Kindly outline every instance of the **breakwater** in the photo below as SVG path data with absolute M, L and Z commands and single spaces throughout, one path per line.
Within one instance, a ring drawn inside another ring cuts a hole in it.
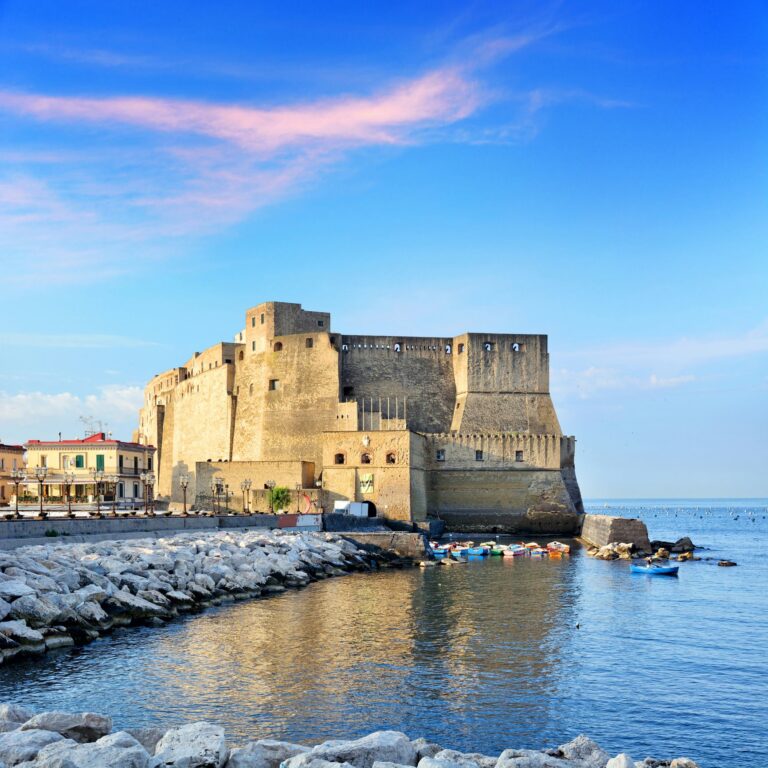
M 311 582 L 356 571 L 369 570 L 398 561 L 397 556 L 379 547 L 363 548 L 338 534 L 245 530 L 236 532 L 182 533 L 164 538 L 31 546 L 0 553 L 0 663 L 25 656 L 41 654 L 48 650 L 87 643 L 119 626 L 135 624 L 160 624 L 180 614 L 229 601 L 251 598 L 305 586 Z
M 420 738 L 413 740 L 399 731 L 378 731 L 353 740 L 333 740 L 310 746 L 271 739 L 254 740 L 237 747 L 230 747 L 222 727 L 206 722 L 195 722 L 167 730 L 151 727 L 112 731 L 112 717 L 94 713 L 43 712 L 36 714 L 18 704 L 0 704 L 0 758 L 6 765 L 27 768 L 161 768 L 328 768 L 697 768 L 697 764 L 685 756 L 670 760 L 649 758 L 636 762 L 627 752 L 612 756 L 584 734 L 554 748 L 539 750 L 509 748 L 496 755 L 460 752 Z

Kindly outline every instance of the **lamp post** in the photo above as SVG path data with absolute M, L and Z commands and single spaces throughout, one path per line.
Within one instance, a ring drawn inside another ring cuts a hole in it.
M 214 483 L 213 482 L 214 487 L 216 502 L 216 510 L 215 514 L 219 515 L 222 514 L 221 501 L 221 495 L 224 491 L 224 482 L 222 478 L 215 478 Z
M 275 481 L 269 480 L 265 483 L 265 487 L 268 491 L 269 503 L 269 510 L 270 514 L 273 514 L 273 499 L 272 492 L 276 485 Z
M 225 483 L 224 487 L 225 499 L 225 514 L 230 515 L 229 500 L 230 493 L 229 490 L 229 485 Z
M 250 494 L 250 489 L 253 482 L 249 479 L 244 479 L 240 484 L 242 492 L 243 498 L 243 514 L 250 514 L 249 505 L 246 499 L 246 494 Z
M 303 487 L 302 483 L 296 483 L 297 499 L 297 514 L 300 514 L 300 494 Z
M 155 481 L 155 477 L 153 473 L 145 470 L 140 473 L 140 478 L 143 484 L 144 490 L 144 506 L 145 516 L 154 516 L 153 502 L 151 505 L 150 503 L 150 496 L 152 487 Z
M 183 492 L 183 508 L 182 517 L 188 517 L 187 504 L 187 488 L 189 483 L 190 477 L 186 474 L 182 474 L 179 478 L 179 482 Z
M 96 508 L 95 513 L 90 513 L 96 517 L 101 517 L 101 511 L 100 507 L 101 501 L 101 484 L 104 478 L 104 471 L 96 469 L 91 472 L 94 479 L 95 494 L 96 502 Z
M 13 517 L 15 519 L 21 519 L 18 506 L 19 502 L 19 485 L 25 481 L 27 476 L 25 472 L 21 469 L 13 469 L 11 472 L 11 477 L 15 487 L 15 513 Z
M 150 516 L 155 516 L 154 500 L 154 496 L 153 487 L 155 483 L 155 476 L 153 472 L 149 472 L 147 478 L 148 489 L 149 505 L 149 512 Z
M 216 504 L 216 489 L 217 487 L 215 479 L 212 479 L 210 484 L 212 505 L 212 510 L 214 517 L 217 513 Z
M 47 475 L 48 469 L 47 467 L 43 467 L 37 466 L 34 471 L 39 485 L 39 503 L 40 507 L 37 519 L 44 520 L 47 516 L 43 509 L 43 485 Z
M 106 478 L 106 482 L 111 485 L 112 489 L 112 507 L 110 515 L 112 517 L 117 517 L 116 512 L 116 495 L 117 483 L 119 478 L 115 475 L 108 475 Z
M 66 493 L 68 510 L 67 515 L 69 519 L 74 517 L 71 504 L 71 487 L 75 480 L 75 473 L 71 471 L 64 471 L 64 482 Z

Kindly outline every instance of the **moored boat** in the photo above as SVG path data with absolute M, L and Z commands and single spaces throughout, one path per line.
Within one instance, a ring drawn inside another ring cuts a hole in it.
M 564 554 L 570 554 L 570 545 L 562 543 L 563 542 L 554 541 L 547 544 L 547 548 L 550 552 L 555 551 L 560 552 Z
M 524 546 L 518 545 L 509 545 L 503 552 L 503 557 L 516 557 L 525 556 L 528 554 L 528 550 Z
M 488 547 L 482 546 L 473 547 L 475 546 L 467 548 L 467 554 L 474 556 L 486 556 L 490 553 Z
M 648 565 L 630 564 L 630 572 L 635 573 L 649 575 L 677 576 L 679 570 L 679 566 L 665 565 L 660 565 L 656 564 Z

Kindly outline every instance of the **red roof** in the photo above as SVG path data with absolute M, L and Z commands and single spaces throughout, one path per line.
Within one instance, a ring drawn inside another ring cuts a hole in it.
M 77 439 L 53 441 L 28 440 L 25 447 L 38 446 L 63 446 L 86 445 L 99 444 L 97 445 L 122 446 L 152 450 L 156 450 L 153 446 L 132 442 L 109 439 L 106 439 L 105 432 L 98 432 L 82 439 Z
M 0 450 L 7 451 L 15 451 L 24 452 L 24 446 L 20 445 L 14 445 L 4 444 L 0 443 Z

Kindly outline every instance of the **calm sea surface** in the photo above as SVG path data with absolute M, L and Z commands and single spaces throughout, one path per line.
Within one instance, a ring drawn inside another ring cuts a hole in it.
M 584 731 L 613 753 L 627 749 L 634 758 L 688 755 L 707 768 L 751 766 L 768 751 L 768 500 L 590 502 L 589 511 L 639 516 L 647 522 L 653 539 L 690 535 L 708 560 L 682 564 L 679 579 L 632 576 L 625 563 L 594 561 L 578 550 L 569 560 L 490 559 L 452 568 L 417 569 L 333 579 L 270 599 L 227 605 L 158 628 L 121 630 L 81 650 L 60 652 L 38 661 L 0 667 L 0 700 L 15 700 L 39 709 L 94 710 L 114 714 L 117 726 L 168 725 L 204 718 L 224 724 L 232 741 L 272 737 L 311 742 L 393 728 L 455 748 L 497 754 L 504 748 L 555 746 Z M 738 561 L 736 569 L 715 566 L 720 556 Z

